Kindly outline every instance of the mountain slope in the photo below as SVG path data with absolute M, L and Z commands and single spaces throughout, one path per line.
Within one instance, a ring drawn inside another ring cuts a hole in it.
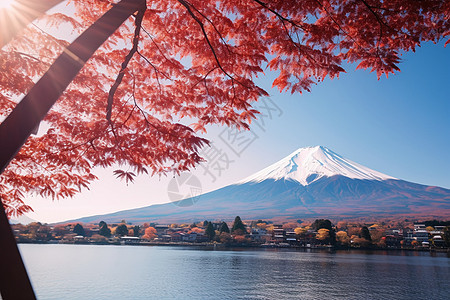
M 123 219 L 135 223 L 156 221 L 163 222 L 185 222 L 209 219 L 233 219 L 237 214 L 247 219 L 280 218 L 337 217 L 392 216 L 396 215 L 409 216 L 450 216 L 450 190 L 442 188 L 426 186 L 397 179 L 370 169 L 346 159 L 326 148 L 318 146 L 300 149 L 278 162 L 235 184 L 201 195 L 197 201 L 185 200 L 195 205 L 185 207 L 171 203 L 151 206 L 104 215 L 88 217 L 76 220 L 82 222 L 98 222 L 102 220 L 109 222 L 117 222 Z

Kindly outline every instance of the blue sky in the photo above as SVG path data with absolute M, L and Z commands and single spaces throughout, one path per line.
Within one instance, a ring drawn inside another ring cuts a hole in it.
M 205 172 L 204 167 L 198 167 L 193 173 L 201 181 L 203 193 L 238 181 L 277 161 L 300 147 L 323 145 L 351 160 L 391 176 L 418 183 L 450 188 L 450 98 L 448 91 L 450 84 L 450 47 L 444 48 L 442 42 L 439 45 L 427 44 L 417 49 L 416 53 L 408 53 L 402 57 L 401 72 L 379 80 L 367 70 L 355 70 L 355 66 L 346 66 L 347 72 L 338 79 L 327 80 L 314 87 L 311 93 L 298 94 L 280 93 L 270 87 L 275 74 L 268 72 L 266 76 L 258 79 L 258 83 L 269 91 L 271 100 L 279 106 L 281 116 L 274 116 L 261 128 L 254 125 L 251 134 L 256 138 L 237 156 L 223 141 L 225 127 L 212 127 L 206 135 L 231 161 L 220 173 L 216 173 L 214 178 Z M 46 199 L 30 198 L 29 202 L 36 211 L 28 216 L 41 221 L 51 222 L 161 203 L 169 202 L 168 185 L 172 178 L 151 178 L 144 176 L 138 178 L 135 184 L 128 185 L 115 179 L 112 175 L 112 170 L 98 170 L 101 180 L 93 185 L 91 189 L 72 199 L 65 199 L 55 202 Z
M 416 53 L 406 53 L 400 66 L 401 71 L 395 75 L 377 80 L 375 74 L 362 70 L 355 71 L 355 66 L 346 66 L 347 72 L 337 80 L 329 80 L 316 86 L 311 93 L 290 96 L 272 91 L 272 98 L 283 108 L 284 116 L 271 125 L 269 134 L 263 137 L 267 142 L 268 151 L 273 154 L 294 150 L 300 146 L 313 145 L 324 145 L 350 159 L 395 177 L 416 182 L 450 188 L 450 99 L 448 88 L 450 84 L 450 47 L 444 48 L 442 43 L 438 45 L 428 44 L 417 49 Z

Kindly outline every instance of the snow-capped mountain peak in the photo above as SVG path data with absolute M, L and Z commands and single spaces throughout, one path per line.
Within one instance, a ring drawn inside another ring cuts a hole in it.
M 327 148 L 322 146 L 300 148 L 281 160 L 262 170 L 240 181 L 239 184 L 250 182 L 261 182 L 268 179 L 279 180 L 293 180 L 298 182 L 303 185 L 307 185 L 323 177 L 330 177 L 336 175 L 340 175 L 354 179 L 382 180 L 393 179 L 397 178 L 386 175 L 356 163 L 347 159 Z

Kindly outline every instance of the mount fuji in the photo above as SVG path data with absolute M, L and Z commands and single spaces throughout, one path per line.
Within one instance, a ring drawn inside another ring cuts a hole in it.
M 301 148 L 274 164 L 264 169 L 241 181 L 240 183 L 253 182 L 262 182 L 266 180 L 271 179 L 276 181 L 281 180 L 289 180 L 296 181 L 302 185 L 306 186 L 322 178 L 340 175 L 351 179 L 370 180 L 375 180 L 379 181 L 392 179 L 396 179 L 389 176 L 370 169 L 349 160 L 345 158 L 325 147 L 321 146 Z
M 202 195 L 172 203 L 155 205 L 103 215 L 82 218 L 75 221 L 84 222 L 98 222 L 102 220 L 109 222 L 116 222 L 123 219 L 137 223 L 153 221 L 166 222 L 183 222 L 222 219 L 227 220 L 239 215 L 246 219 L 290 219 L 323 217 L 327 218 L 386 217 L 401 216 L 424 217 L 450 217 L 450 190 L 433 186 L 427 186 L 409 182 L 386 175 L 349 160 L 323 146 L 318 146 L 299 149 L 286 157 L 264 169 L 236 183 Z M 190 184 L 187 179 L 184 184 Z

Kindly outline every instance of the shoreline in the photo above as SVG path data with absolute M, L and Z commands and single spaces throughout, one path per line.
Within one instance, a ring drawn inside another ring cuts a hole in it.
M 403 248 L 391 247 L 387 248 L 371 247 L 336 247 L 327 245 L 299 246 L 290 245 L 290 246 L 283 245 L 279 246 L 278 245 L 248 244 L 231 244 L 209 243 L 170 242 L 149 242 L 131 243 L 109 242 L 62 242 L 56 240 L 52 241 L 16 242 L 19 244 L 57 244 L 66 245 L 64 244 L 73 245 L 102 245 L 106 246 L 110 245 L 115 246 L 160 246 L 202 248 L 210 250 L 217 250 L 241 248 L 242 249 L 282 249 L 298 251 L 303 251 L 307 250 L 314 251 L 326 251 L 330 252 L 355 250 L 370 251 L 392 251 L 425 252 L 446 253 L 450 254 L 450 248 Z

